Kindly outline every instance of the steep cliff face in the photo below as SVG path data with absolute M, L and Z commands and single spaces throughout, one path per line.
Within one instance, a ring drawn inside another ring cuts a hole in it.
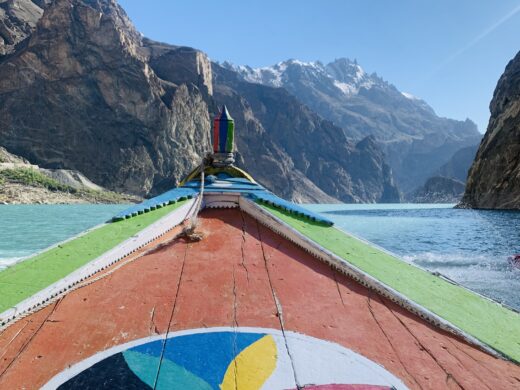
M 79 170 L 95 182 L 111 189 L 143 195 L 170 187 L 198 162 L 200 156 L 210 145 L 208 129 L 210 125 L 207 105 L 202 92 L 193 84 L 173 84 L 161 80 L 148 65 L 150 53 L 143 47 L 140 36 L 135 30 L 124 12 L 113 0 L 56 0 L 47 9 L 25 46 L 0 62 L 0 144 L 42 166 L 50 168 L 63 168 Z
M 491 116 L 487 131 L 482 141 L 472 166 L 469 172 L 464 196 L 461 202 L 463 206 L 477 208 L 510 209 L 520 209 L 520 52 L 508 64 L 496 87 L 490 106 Z
M 330 202 L 339 200 L 358 202 L 396 201 L 400 198 L 381 150 L 371 139 L 356 143 L 349 142 L 341 130 L 321 118 L 284 90 L 243 82 L 232 72 L 215 75 L 207 55 L 197 50 L 157 42 L 141 37 L 115 0 L 44 0 L 36 2 L 45 9 L 42 16 L 38 13 L 9 55 L 0 56 L 0 145 L 44 168 L 78 170 L 94 182 L 109 189 L 139 195 L 153 195 L 175 185 L 210 148 L 210 116 L 216 113 L 218 105 L 226 102 L 237 122 L 238 161 L 265 185 L 280 195 L 297 201 Z
M 0 0 L 0 55 L 10 54 L 16 50 L 16 46 L 22 44 L 29 36 L 36 26 L 36 24 L 43 14 L 43 8 L 49 4 L 50 0 L 30 1 L 32 0 Z

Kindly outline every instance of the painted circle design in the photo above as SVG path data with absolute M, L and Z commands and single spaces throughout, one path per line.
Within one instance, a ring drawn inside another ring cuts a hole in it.
M 336 390 L 362 390 L 407 389 L 402 381 L 374 362 L 340 345 L 292 332 L 282 332 L 271 329 L 247 328 L 211 328 L 186 331 L 137 340 L 100 353 L 73 366 L 53 378 L 43 389 L 105 389 L 192 389 L 196 390 L 275 389 L 297 389 L 297 384 L 305 389 Z

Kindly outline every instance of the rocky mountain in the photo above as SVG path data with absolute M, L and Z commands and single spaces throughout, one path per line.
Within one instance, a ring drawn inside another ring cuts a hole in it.
M 472 164 L 478 149 L 478 143 L 476 145 L 465 147 L 455 152 L 451 158 L 435 172 L 434 176 L 441 176 L 455 179 L 464 183 L 465 183 L 468 175 L 468 172 Z
M 465 186 L 464 183 L 456 179 L 439 176 L 429 178 L 424 185 L 412 193 L 408 198 L 409 201 L 415 203 L 458 203 L 463 195 Z
M 468 119 L 464 122 L 438 117 L 430 106 L 422 100 L 399 90 L 375 74 L 367 74 L 357 62 L 342 58 L 327 64 L 319 62 L 304 62 L 296 60 L 288 60 L 269 67 L 255 69 L 247 66 L 235 66 L 225 62 L 223 66 L 236 72 L 246 81 L 277 87 L 283 87 L 324 118 L 329 120 L 342 129 L 347 137 L 359 140 L 368 135 L 374 135 L 382 147 L 394 172 L 397 183 L 404 192 L 408 191 L 420 185 L 451 157 L 460 148 L 477 144 L 481 137 L 475 124 Z
M 36 26 L 36 24 L 43 14 L 43 8 L 49 4 L 51 0 L 0 0 L 0 55 L 10 54 L 16 50 L 17 45 L 21 44 L 31 33 Z
M 285 180 L 286 187 L 280 194 L 289 197 L 292 187 L 305 177 L 329 195 L 344 202 L 399 202 L 400 198 L 399 192 L 393 182 L 391 170 L 384 160 L 384 155 L 372 137 L 368 137 L 356 143 L 349 141 L 339 128 L 321 118 L 284 89 L 270 87 L 243 81 L 236 73 L 214 64 L 215 90 L 215 100 L 226 104 L 231 111 L 239 114 L 235 118 L 239 129 L 243 129 L 239 134 L 237 144 L 240 155 L 250 172 L 269 187 L 276 184 L 272 181 Z M 274 170 L 269 166 L 273 160 L 284 161 Z M 284 179 L 290 171 L 295 173 L 297 181 Z
M 56 0 L 47 8 L 34 31 L 15 53 L 0 59 L 0 143 L 15 154 L 23 156 L 43 167 L 75 169 L 81 172 L 94 182 L 113 190 L 143 195 L 157 191 L 181 178 L 199 159 L 210 143 L 208 130 L 210 123 L 204 92 L 192 84 L 175 85 L 160 79 L 150 67 L 150 51 L 144 47 L 141 36 L 134 28 L 124 12 L 114 1 L 76 0 Z
M 509 63 L 499 80 L 490 104 L 491 115 L 488 127 L 469 173 L 465 192 L 462 202 L 463 206 L 475 208 L 512 209 L 520 209 L 520 51 Z
M 17 33 L 16 39 L 4 40 L 3 53 L 0 57 L 0 145 L 46 169 L 71 169 L 81 172 L 92 181 L 112 190 L 142 195 L 152 195 L 174 185 L 199 162 L 202 155 L 210 149 L 210 116 L 216 113 L 218 104 L 228 103 L 237 123 L 237 142 L 239 161 L 272 190 L 288 198 L 303 201 L 332 201 L 337 200 L 365 202 L 398 200 L 398 193 L 393 183 L 391 170 L 384 161 L 382 152 L 372 139 L 350 143 L 341 129 L 321 118 L 284 90 L 248 83 L 223 70 L 214 71 L 206 55 L 198 50 L 155 42 L 144 38 L 137 32 L 124 12 L 114 0 L 57 0 L 51 1 L 9 0 L 2 9 L 31 9 L 35 12 L 6 12 L 0 15 L 1 23 Z

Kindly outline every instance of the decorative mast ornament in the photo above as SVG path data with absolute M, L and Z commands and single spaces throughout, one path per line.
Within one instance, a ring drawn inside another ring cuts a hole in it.
M 212 135 L 213 151 L 207 152 L 200 165 L 192 171 L 180 182 L 179 186 L 183 186 L 190 181 L 200 177 L 201 188 L 199 193 L 203 194 L 204 183 L 207 175 L 208 182 L 214 182 L 219 173 L 224 173 L 233 177 L 239 178 L 243 178 L 252 183 L 255 183 L 254 179 L 246 172 L 234 165 L 235 161 L 234 152 L 234 121 L 224 104 L 214 120 Z
M 225 105 L 224 105 L 218 115 L 214 118 L 213 133 L 213 148 L 212 165 L 216 167 L 224 167 L 232 165 L 234 162 L 234 120 L 230 115 Z

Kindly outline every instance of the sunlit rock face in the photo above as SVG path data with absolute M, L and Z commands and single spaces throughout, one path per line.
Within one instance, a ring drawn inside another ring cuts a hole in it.
M 481 143 L 474 162 L 469 172 L 465 194 L 462 201 L 463 205 L 475 208 L 520 209 L 520 52 L 508 64 L 496 87 L 490 106 L 491 116 L 487 131 Z
M 160 79 L 149 65 L 149 52 L 124 12 L 114 1 L 57 0 L 48 7 L 25 44 L 12 55 L 0 60 L 0 143 L 12 152 L 26 157 L 43 167 L 76 169 L 82 172 L 93 181 L 110 189 L 144 195 L 172 186 L 190 169 L 199 162 L 199 157 L 210 145 L 208 129 L 210 125 L 208 107 L 201 90 L 191 83 L 173 84 Z M 197 61 L 202 76 L 208 71 L 199 55 Z

